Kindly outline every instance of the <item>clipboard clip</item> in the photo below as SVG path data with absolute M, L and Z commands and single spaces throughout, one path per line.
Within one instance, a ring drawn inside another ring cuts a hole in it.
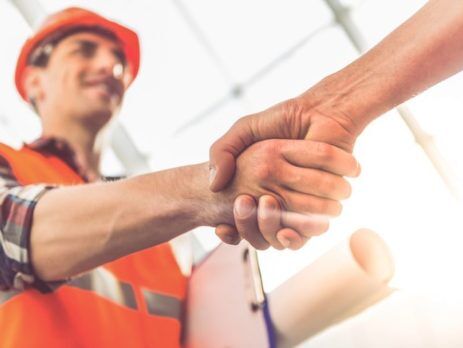
M 245 264 L 246 274 L 248 278 L 248 283 L 251 289 L 250 294 L 250 303 L 251 311 L 256 312 L 264 307 L 265 299 L 265 295 L 263 287 L 262 278 L 259 265 L 257 252 L 251 245 L 247 245 L 243 251 L 243 261 Z

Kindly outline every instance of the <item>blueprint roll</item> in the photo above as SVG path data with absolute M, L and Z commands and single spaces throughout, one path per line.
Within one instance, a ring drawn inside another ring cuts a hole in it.
M 276 334 L 277 348 L 293 347 L 330 326 L 356 314 L 389 295 L 393 290 L 387 285 L 394 272 L 394 266 L 392 258 L 384 241 L 375 233 L 369 230 L 361 229 L 352 234 L 348 241 L 334 248 L 328 252 L 277 288 L 268 297 L 270 312 Z

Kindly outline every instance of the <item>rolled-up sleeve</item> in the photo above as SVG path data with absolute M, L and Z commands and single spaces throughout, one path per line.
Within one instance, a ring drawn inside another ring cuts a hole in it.
M 0 157 L 0 290 L 23 290 L 29 287 L 34 287 L 43 292 L 50 292 L 63 282 L 51 282 L 47 283 L 42 281 L 36 276 L 31 262 L 30 253 L 30 238 L 32 223 L 34 209 L 38 201 L 45 193 L 54 188 L 54 186 L 44 185 L 40 184 L 23 186 L 19 185 L 8 164 L 4 159 Z

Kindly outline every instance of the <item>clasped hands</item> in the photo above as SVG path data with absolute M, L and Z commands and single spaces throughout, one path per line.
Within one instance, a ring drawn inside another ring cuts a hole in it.
M 308 107 L 304 106 L 303 100 L 290 100 L 275 106 L 263 112 L 242 118 L 221 138 L 210 148 L 211 191 L 227 193 L 235 197 L 233 212 L 234 224 L 217 224 L 216 233 L 223 242 L 236 245 L 243 238 L 257 249 L 263 250 L 271 246 L 277 249 L 291 248 L 298 249 L 311 237 L 325 232 L 329 226 L 329 218 L 340 215 L 342 208 L 340 201 L 349 197 L 351 193 L 351 186 L 344 177 L 357 177 L 360 172 L 359 165 L 351 153 L 356 137 L 355 128 L 343 117 L 333 112 L 328 116 L 312 105 Z

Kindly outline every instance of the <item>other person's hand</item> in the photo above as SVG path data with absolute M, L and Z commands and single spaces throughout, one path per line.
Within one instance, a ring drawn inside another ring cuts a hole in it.
M 296 99 L 289 100 L 274 106 L 265 111 L 242 118 L 221 138 L 211 148 L 211 164 L 213 181 L 211 183 L 211 190 L 220 190 L 227 184 L 235 169 L 235 159 L 243 149 L 250 144 L 269 138 L 309 139 L 325 142 L 351 152 L 356 138 L 360 131 L 347 115 L 338 110 L 307 103 L 310 91 Z M 216 229 L 216 233 L 225 243 L 234 244 L 239 242 L 243 236 L 261 233 L 268 235 L 271 229 L 281 245 L 295 249 L 299 248 L 306 242 L 306 226 L 311 224 L 312 216 L 281 211 L 278 200 L 271 196 L 262 196 L 257 203 L 251 196 L 241 195 L 235 202 L 235 212 L 240 210 L 240 206 L 253 206 L 253 214 L 243 217 L 235 214 L 235 225 L 220 224 Z M 269 223 L 265 213 L 269 209 L 274 211 L 273 215 L 282 217 L 280 223 L 276 224 L 276 218 Z M 359 172 L 358 165 L 353 172 L 344 174 L 348 176 L 357 176 Z M 279 232 L 274 230 L 280 228 Z
M 311 236 L 325 232 L 329 225 L 328 217 L 340 215 L 342 207 L 339 201 L 348 197 L 352 191 L 350 185 L 342 176 L 352 176 L 357 174 L 357 162 L 351 154 L 334 146 L 325 143 L 302 140 L 286 140 L 274 139 L 259 142 L 252 145 L 239 156 L 236 165 L 236 174 L 229 186 L 218 194 L 235 199 L 240 195 L 234 210 L 234 223 L 240 231 L 240 237 L 247 240 L 258 249 L 265 249 L 270 245 L 278 249 L 288 247 L 284 240 L 276 237 L 276 232 L 280 230 L 283 235 L 296 231 L 300 232 L 299 242 L 303 243 Z M 234 240 L 227 235 L 222 237 L 226 243 L 233 244 Z M 258 199 L 261 204 L 258 209 L 256 203 Z M 259 222 L 255 217 L 259 213 L 260 217 Z

